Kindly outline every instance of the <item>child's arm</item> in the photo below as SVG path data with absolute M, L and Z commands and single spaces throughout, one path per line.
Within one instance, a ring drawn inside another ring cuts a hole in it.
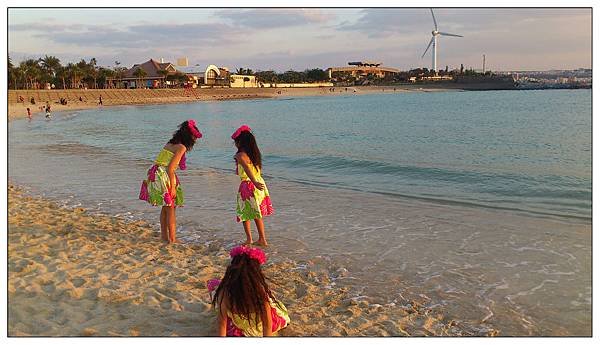
M 263 190 L 265 185 L 261 183 L 256 180 L 253 169 L 250 169 L 249 163 L 251 163 L 249 158 L 247 154 L 243 152 L 240 152 L 235 155 L 235 157 L 237 160 L 242 166 L 247 175 L 253 183 L 258 190 Z
M 217 328 L 218 332 L 218 336 L 226 336 L 227 322 L 227 316 L 223 314 L 226 312 L 222 309 L 224 308 L 219 308 L 218 321 Z
M 271 307 L 268 301 L 264 303 L 263 314 L 262 312 L 261 318 L 263 329 L 263 336 L 271 336 L 273 335 L 272 328 L 272 324 Z
M 168 166 L 167 170 L 169 178 L 170 184 L 169 186 L 170 190 L 170 194 L 174 197 L 176 194 L 176 184 L 175 171 L 178 166 L 180 161 L 182 157 L 186 151 L 186 147 L 181 144 L 176 144 L 177 148 Z
M 220 297 L 221 298 L 218 302 L 218 313 L 217 328 L 218 336 L 226 336 L 227 334 L 227 311 L 228 305 L 227 300 L 223 297 L 222 293 Z

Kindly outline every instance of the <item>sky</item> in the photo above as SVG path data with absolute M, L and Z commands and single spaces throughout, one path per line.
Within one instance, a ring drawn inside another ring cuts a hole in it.
M 64 64 L 94 57 L 100 66 L 114 67 L 116 60 L 126 67 L 151 59 L 175 62 L 177 58 L 187 57 L 191 67 L 197 65 L 203 68 L 209 64 L 235 69 L 240 67 L 261 70 L 285 71 L 345 66 L 348 62 L 366 60 L 382 62 L 384 66 L 405 70 L 421 67 L 431 67 L 431 51 L 421 58 L 429 42 L 434 25 L 429 8 L 164 8 L 98 9 L 70 8 L 58 9 L 8 8 L 8 52 L 14 64 L 24 59 L 55 55 Z M 588 8 L 441 8 L 434 9 L 439 31 L 457 34 L 465 37 L 439 37 L 438 42 L 438 68 L 458 68 L 460 64 L 477 69 L 482 68 L 482 55 L 486 54 L 486 70 L 500 71 L 592 68 L 592 10 Z

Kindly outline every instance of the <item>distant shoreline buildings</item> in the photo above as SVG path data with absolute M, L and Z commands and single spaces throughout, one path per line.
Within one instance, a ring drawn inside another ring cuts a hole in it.
M 477 89 L 577 88 L 589 88 L 592 83 L 592 70 L 583 68 L 569 71 L 519 72 L 521 71 L 495 72 L 487 71 L 483 73 L 470 68 L 465 69 L 462 64 L 459 68 L 434 71 L 427 68 L 419 68 L 406 71 L 384 66 L 382 62 L 365 60 L 348 62 L 346 66 L 330 67 L 324 70 L 319 68 L 279 73 L 272 71 L 253 71 L 247 68 L 237 68 L 234 72 L 227 67 L 211 64 L 205 67 L 197 65 L 189 67 L 187 58 L 178 58 L 177 64 L 151 59 L 145 62 L 134 64 L 131 68 L 121 67 L 117 60 L 113 69 L 96 66 L 95 58 L 88 61 L 82 60 L 76 64 L 70 63 L 63 67 L 57 58 L 47 56 L 39 59 L 29 59 L 16 66 L 12 65 L 9 57 L 9 88 L 18 89 L 74 89 L 87 88 L 100 89 L 104 88 L 115 89 L 198 88 L 253 88 L 276 87 L 320 87 L 417 84 L 447 86 L 452 88 Z

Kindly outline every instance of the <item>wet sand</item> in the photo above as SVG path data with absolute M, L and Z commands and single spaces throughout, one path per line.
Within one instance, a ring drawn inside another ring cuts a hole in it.
M 81 208 L 59 207 L 54 201 L 27 194 L 23 189 L 10 185 L 8 192 L 8 336 L 215 336 L 216 315 L 211 308 L 205 283 L 208 279 L 221 277 L 229 260 L 228 249 L 217 243 L 168 245 L 161 242 L 158 229 L 142 221 L 133 222 L 106 215 L 94 215 Z M 279 336 L 359 336 L 496 335 L 496 330 L 481 334 L 453 320 L 441 310 L 424 307 L 424 301 L 405 300 L 385 305 L 372 304 L 366 299 L 350 298 L 347 289 L 334 286 L 326 270 L 319 269 L 319 259 L 306 257 L 306 268 L 290 260 L 275 264 L 268 261 L 264 269 L 276 296 L 287 306 L 291 319 L 291 325 L 279 332 Z

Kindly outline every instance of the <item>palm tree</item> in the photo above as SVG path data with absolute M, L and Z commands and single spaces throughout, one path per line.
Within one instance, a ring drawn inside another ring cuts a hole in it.
M 165 86 L 164 87 L 166 80 L 166 79 L 169 73 L 167 70 L 158 70 L 158 75 L 159 73 L 162 77 L 163 75 L 163 89 Z
M 14 65 L 12 63 L 10 56 L 8 56 L 8 72 L 9 88 L 11 83 L 13 85 L 15 89 L 17 89 L 16 80 L 15 81 L 16 73 L 17 72 Z
M 42 70 L 45 74 L 44 79 L 50 83 L 54 83 L 56 76 L 57 71 L 62 67 L 58 58 L 54 56 L 45 55 L 45 57 L 39 59 Z
M 60 61 L 57 57 L 53 56 L 50 56 L 46 55 L 45 57 L 40 59 L 40 64 L 43 69 L 54 77 L 57 70 L 60 66 L 61 66 Z
M 67 71 L 67 73 L 70 77 L 70 88 L 78 88 L 80 83 L 80 76 L 81 70 L 78 64 L 69 63 L 66 67 Z
M 115 77 L 118 78 L 119 81 L 119 85 L 121 85 L 120 83 L 122 80 L 123 75 L 124 73 L 127 69 L 124 67 L 120 67 L 121 63 L 119 61 L 115 61 L 115 65 L 114 72 Z
M 143 78 L 147 76 L 147 75 L 146 71 L 141 68 L 137 68 L 133 75 L 138 78 L 140 82 L 139 84 L 141 85 L 142 83 Z M 136 87 L 139 87 L 137 84 Z
M 97 65 L 97 61 L 95 58 L 91 58 L 89 63 L 87 67 L 89 73 L 92 78 L 93 78 L 94 82 L 94 89 L 98 88 L 97 87 L 97 80 L 98 74 Z
M 101 84 L 103 88 L 107 88 L 106 83 L 107 78 L 115 76 L 114 75 L 114 71 L 108 68 L 106 68 L 100 67 L 98 71 L 98 80 Z
M 66 67 L 60 66 L 56 71 L 56 78 L 62 80 L 63 89 L 66 89 L 65 77 L 67 76 L 67 72 L 68 72 Z
M 22 71 L 22 75 L 24 80 L 25 88 L 33 88 L 36 82 L 40 75 L 40 71 L 39 60 L 32 59 L 28 59 L 21 62 L 18 68 Z

